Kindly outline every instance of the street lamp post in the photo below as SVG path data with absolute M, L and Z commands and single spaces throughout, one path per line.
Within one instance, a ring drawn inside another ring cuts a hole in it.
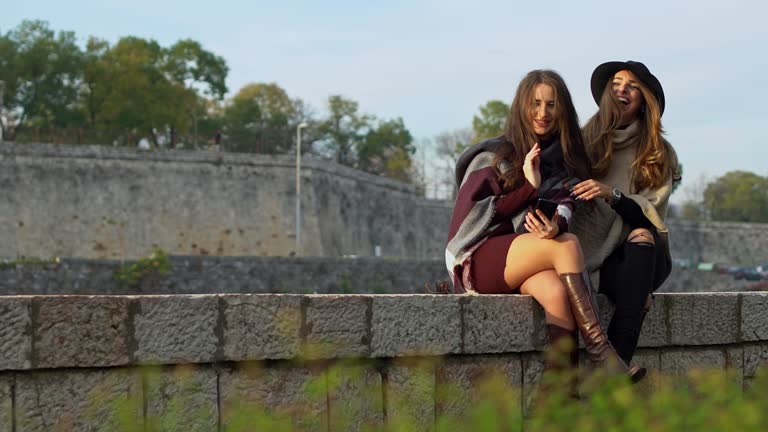
M 3 101 L 5 82 L 2 80 L 0 80 L 0 143 L 4 142 L 3 141 L 3 137 L 4 125 L 3 127 L 2 122 L 3 116 L 2 118 L 3 106 Z
M 300 177 L 301 161 L 301 130 L 307 127 L 308 123 L 300 123 L 297 127 L 296 161 L 296 214 L 295 229 L 296 237 L 295 252 L 298 257 L 301 253 L 301 181 Z

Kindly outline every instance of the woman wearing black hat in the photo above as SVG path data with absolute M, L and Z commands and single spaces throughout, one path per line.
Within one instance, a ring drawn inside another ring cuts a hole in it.
M 573 230 L 581 242 L 588 270 L 592 271 L 600 290 L 617 306 L 608 330 L 609 339 L 622 358 L 629 364 L 634 354 L 645 315 L 651 303 L 651 293 L 661 285 L 671 271 L 668 230 L 664 221 L 673 184 L 680 180 L 676 152 L 663 136 L 661 119 L 665 106 L 664 92 L 660 82 L 643 63 L 614 61 L 599 65 L 592 74 L 591 91 L 600 109 L 583 128 L 584 139 L 593 167 L 594 178 L 575 185 L 572 192 L 576 199 L 593 203 L 581 207 L 574 217 Z

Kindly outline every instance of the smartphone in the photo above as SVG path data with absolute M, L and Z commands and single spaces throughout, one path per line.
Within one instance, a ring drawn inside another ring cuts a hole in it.
M 543 198 L 539 198 L 536 203 L 535 210 L 539 210 L 546 216 L 548 220 L 551 220 L 555 214 L 559 203 Z

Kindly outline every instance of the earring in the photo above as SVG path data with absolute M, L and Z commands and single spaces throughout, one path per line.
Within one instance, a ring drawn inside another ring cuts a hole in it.
M 646 109 L 646 106 L 644 105 L 642 106 L 641 107 L 641 113 L 645 113 Z

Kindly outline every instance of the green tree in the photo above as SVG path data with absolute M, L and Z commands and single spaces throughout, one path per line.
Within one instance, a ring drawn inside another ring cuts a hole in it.
M 86 49 L 84 54 L 83 71 L 83 79 L 80 99 L 81 107 L 85 113 L 86 123 L 90 128 L 95 128 L 99 126 L 104 105 L 108 99 L 111 89 L 109 83 L 113 82 L 114 78 L 111 74 L 114 72 L 113 68 L 106 59 L 106 55 L 110 48 L 108 42 L 97 38 L 91 37 L 86 44 Z
M 205 98 L 198 98 L 196 110 L 198 114 L 197 123 L 197 132 L 193 132 L 194 136 L 192 140 L 194 146 L 198 146 L 194 137 L 206 137 L 205 141 L 210 144 L 214 143 L 214 138 L 217 133 L 223 131 L 225 124 L 225 105 L 218 100 Z
M 192 123 L 192 137 L 193 145 L 197 147 L 199 125 L 202 119 L 206 130 L 210 128 L 213 119 L 208 118 L 210 104 L 207 103 L 206 97 L 216 100 L 222 100 L 227 91 L 226 80 L 229 69 L 224 59 L 202 48 L 199 42 L 189 39 L 185 39 L 177 42 L 167 50 L 163 70 L 172 82 L 186 89 L 191 89 L 197 96 L 197 100 L 183 106 Z M 171 142 L 172 147 L 176 143 Z M 205 131 L 210 134 L 210 130 Z
M 401 118 L 380 121 L 375 128 L 371 128 L 357 146 L 357 167 L 361 170 L 390 177 L 407 182 L 412 182 L 412 161 L 411 157 L 415 152 L 412 136 L 405 126 Z
M 501 100 L 491 100 L 479 108 L 479 115 L 474 115 L 472 123 L 475 142 L 479 142 L 487 139 L 496 137 L 503 134 L 509 110 L 509 106 Z
M 107 75 L 114 79 L 109 89 L 109 94 L 103 110 L 104 122 L 111 127 L 124 131 L 130 144 L 139 136 L 150 136 L 157 146 L 158 136 L 167 125 L 174 125 L 183 129 L 187 128 L 190 122 L 188 117 L 180 107 L 195 103 L 197 96 L 193 91 L 173 83 L 167 79 L 162 69 L 165 60 L 163 48 L 156 42 L 135 37 L 124 37 L 106 53 L 105 58 L 111 69 Z
M 727 173 L 708 185 L 704 192 L 704 205 L 713 220 L 722 221 L 751 222 L 768 222 L 768 179 L 750 172 L 740 171 L 733 171 Z
M 188 88 L 194 88 L 199 94 L 208 96 L 218 100 L 222 99 L 227 92 L 226 79 L 229 69 L 224 59 L 202 48 L 199 42 L 189 39 L 185 39 L 177 42 L 167 50 L 163 68 L 173 82 L 181 84 Z
M 15 42 L 10 38 L 9 34 L 0 34 L 0 80 L 4 81 L 4 87 L 2 91 L 7 94 L 9 86 L 12 82 L 16 81 L 15 59 L 17 52 L 17 47 Z M 6 125 L 11 126 L 11 120 L 4 115 L 14 106 L 11 97 L 3 97 L 2 106 L 0 106 L 0 128 L 2 128 L 2 136 L 9 138 L 8 128 Z
M 320 137 L 324 145 L 323 152 L 332 158 L 338 163 L 349 166 L 355 166 L 356 148 L 370 128 L 371 116 L 363 115 L 358 112 L 358 103 L 338 95 L 331 95 L 328 100 L 328 117 L 320 122 L 318 126 L 320 130 Z
M 307 113 L 302 101 L 290 98 L 286 91 L 275 83 L 256 83 L 243 86 L 232 99 L 225 112 L 227 132 L 234 148 L 241 151 L 252 151 L 260 153 L 268 153 L 285 152 L 294 147 L 294 135 L 296 127 L 300 122 L 306 120 Z
M 54 32 L 44 21 L 23 21 L 19 26 L 0 37 L 0 79 L 6 82 L 3 125 L 5 136 L 15 140 L 17 132 L 34 127 L 52 131 L 85 127 L 99 134 L 97 142 L 110 142 L 116 139 L 132 144 L 140 137 L 150 137 L 157 144 L 161 135 L 181 136 L 175 132 L 188 131 L 191 124 L 195 131 L 200 121 L 207 128 L 220 127 L 220 110 L 217 105 L 227 91 L 225 82 L 228 68 L 223 59 L 204 49 L 194 40 L 184 39 L 165 49 L 155 41 L 132 37 L 121 38 L 113 47 L 107 42 L 93 37 L 88 40 L 84 50 L 79 49 L 73 32 Z
M 4 104 L 12 113 L 12 119 L 7 126 L 7 134 L 12 140 L 17 132 L 28 125 L 41 126 L 65 126 L 82 122 L 81 112 L 77 108 L 78 87 L 81 79 L 83 58 L 73 32 L 59 32 L 58 35 L 50 29 L 47 22 L 25 20 L 17 27 L 4 36 L 0 44 L 1 63 L 0 77 L 6 84 Z
M 255 99 L 234 97 L 226 108 L 224 116 L 224 123 L 227 133 L 229 143 L 228 149 L 234 151 L 253 152 L 258 151 L 257 142 L 260 138 L 260 131 L 257 123 L 261 117 L 261 111 L 258 103 Z

